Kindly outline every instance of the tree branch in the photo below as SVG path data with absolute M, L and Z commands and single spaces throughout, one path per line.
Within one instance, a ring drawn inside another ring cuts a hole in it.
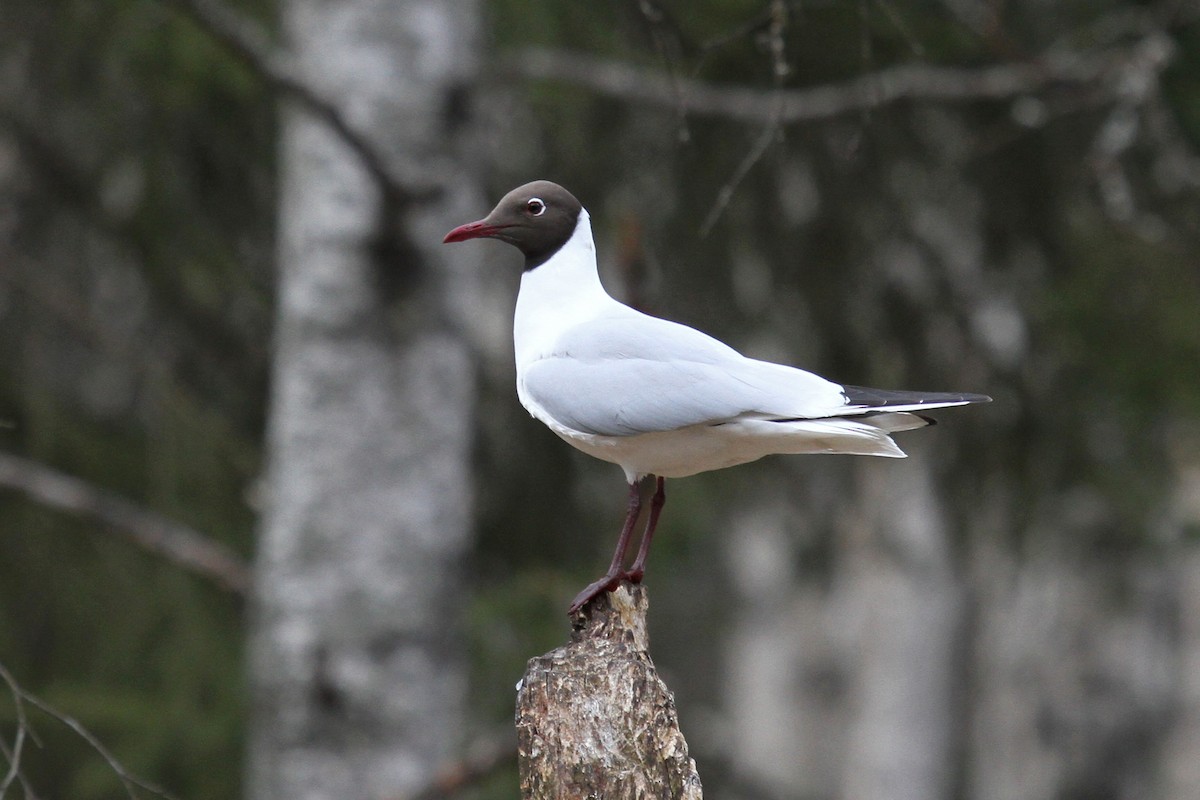
M 250 571 L 244 561 L 223 545 L 175 521 L 139 507 L 125 499 L 37 462 L 8 453 L 0 453 L 0 486 L 20 491 L 33 500 L 49 507 L 98 519 L 141 546 L 217 583 L 221 587 L 235 594 L 244 595 L 250 586 Z
M 290 61 L 282 57 L 265 31 L 250 19 L 240 16 L 216 0 L 159 0 L 190 20 L 248 68 L 273 89 L 293 99 L 326 124 L 352 149 L 385 196 L 394 200 L 405 201 L 427 196 L 429 189 L 410 189 L 411 182 L 403 179 L 373 143 L 350 123 L 331 99 L 325 96 L 299 76 Z
M 60 711 L 24 689 L 15 679 L 4 665 L 0 662 L 0 678 L 7 686 L 15 707 L 19 726 L 15 744 L 11 751 L 5 746 L 4 753 L 10 764 L 9 774 L 0 788 L 0 799 L 14 777 L 19 779 L 28 798 L 36 797 L 20 769 L 20 744 L 30 730 L 25 709 L 26 704 L 36 708 L 69 728 L 98 753 L 121 782 L 130 800 L 139 800 L 136 789 L 142 789 L 167 800 L 177 800 L 173 794 L 129 772 L 96 736 L 75 718 Z
M 798 89 L 774 90 L 718 85 L 666 75 L 658 71 L 594 56 L 546 48 L 528 48 L 500 60 L 504 73 L 526 79 L 566 83 L 623 101 L 674 108 L 681 104 L 685 112 L 746 122 L 769 123 L 777 116 L 782 124 L 826 119 L 879 107 L 903 100 L 914 99 L 950 102 L 1001 100 L 1058 86 L 1104 86 L 1109 78 L 1123 74 L 1132 66 L 1160 73 L 1173 55 L 1160 33 L 1152 33 L 1132 45 L 1092 51 L 1053 51 L 1033 60 L 973 68 L 946 67 L 923 64 L 907 64 L 891 67 L 844 82 Z
M 21 760 L 26 739 L 31 738 L 24 703 L 16 685 L 2 664 L 0 664 L 0 675 L 8 685 L 13 702 L 17 726 L 11 748 L 0 739 L 0 749 L 10 766 L 4 779 L 0 784 L 0 798 L 5 797 L 8 789 L 14 781 L 19 781 L 27 797 L 32 795 L 32 790 L 21 768 Z
M 701 800 L 701 783 L 679 727 L 673 696 L 659 677 L 647 651 L 646 613 L 649 601 L 643 586 L 622 585 L 615 592 L 602 595 L 573 617 L 572 640 L 565 646 L 530 661 L 518 688 L 516 719 L 521 790 L 524 800 L 555 800 L 566 797 L 596 797 L 617 798 L 650 797 L 677 800 Z

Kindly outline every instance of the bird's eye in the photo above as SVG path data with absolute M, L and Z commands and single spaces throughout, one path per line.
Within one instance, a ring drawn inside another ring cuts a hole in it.
M 546 205 L 540 198 L 534 197 L 527 201 L 526 208 L 529 214 L 533 216 L 540 216 L 546 211 Z

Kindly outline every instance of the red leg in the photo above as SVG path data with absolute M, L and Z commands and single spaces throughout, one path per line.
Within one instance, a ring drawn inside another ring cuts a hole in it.
M 634 584 L 642 582 L 645 569 L 645 564 L 661 510 L 665 502 L 665 482 L 663 477 L 658 476 L 656 480 L 656 491 L 652 498 L 648 521 L 634 562 L 629 571 L 625 574 L 625 578 Z
M 614 590 L 625 576 L 623 565 L 625 556 L 635 524 L 639 515 L 641 506 L 640 489 L 640 481 L 635 481 L 630 486 L 627 514 L 613 557 L 610 567 L 606 575 L 590 584 L 577 595 L 568 610 L 568 614 L 574 614 L 590 601 L 601 594 Z

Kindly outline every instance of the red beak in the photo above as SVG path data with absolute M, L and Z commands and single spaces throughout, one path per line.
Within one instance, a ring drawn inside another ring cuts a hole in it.
M 451 230 L 444 238 L 443 243 L 451 243 L 464 241 L 472 239 L 494 237 L 501 231 L 502 227 L 493 225 L 483 220 L 462 225 Z

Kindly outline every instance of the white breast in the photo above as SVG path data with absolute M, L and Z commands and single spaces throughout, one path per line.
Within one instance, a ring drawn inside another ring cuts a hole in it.
M 523 383 L 524 371 L 533 363 L 554 353 L 557 341 L 564 330 L 578 323 L 624 308 L 604 290 L 597 272 L 595 249 L 588 213 L 581 209 L 574 233 L 557 253 L 543 264 L 523 273 L 514 316 L 514 340 L 518 396 L 523 406 L 534 416 L 557 431 L 561 427 L 527 396 Z

